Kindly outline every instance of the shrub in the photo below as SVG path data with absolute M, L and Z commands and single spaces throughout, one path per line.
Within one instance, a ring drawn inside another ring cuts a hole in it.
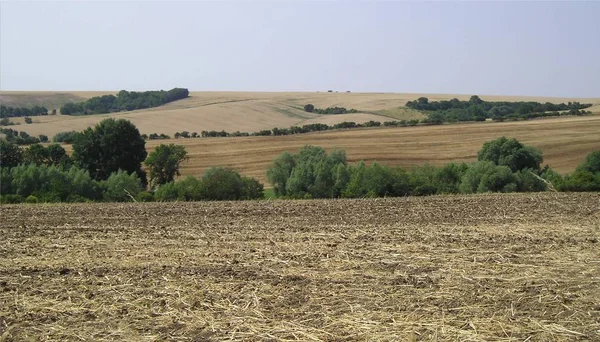
M 137 194 L 136 199 L 139 202 L 152 202 L 154 201 L 154 197 L 152 193 L 150 192 L 144 191 Z
M 314 105 L 310 104 L 306 104 L 304 107 L 304 111 L 311 113 L 313 112 L 315 108 Z
M 132 200 L 130 195 L 135 198 L 138 193 L 142 191 L 142 183 L 135 173 L 128 174 L 127 172 L 119 170 L 109 176 L 107 180 L 102 182 L 104 188 L 103 200 L 111 202 L 127 202 Z
M 16 194 L 8 194 L 0 196 L 0 203 L 5 204 L 17 204 L 22 202 L 23 201 L 21 196 Z
M 73 131 L 69 131 L 65 132 L 60 132 L 55 135 L 52 140 L 56 143 L 64 143 L 71 144 L 74 142 L 76 135 L 80 133 L 79 132 Z
M 174 201 L 178 200 L 178 196 L 179 196 L 177 188 L 174 182 L 169 182 L 158 187 L 154 195 L 155 200 L 160 201 Z
M 38 199 L 37 197 L 33 195 L 29 195 L 25 200 L 25 203 L 32 204 L 38 203 Z
M 247 177 L 242 177 L 243 187 L 242 195 L 241 199 L 247 200 L 260 199 L 264 198 L 264 185 L 257 180 L 253 178 Z
M 507 139 L 505 136 L 492 141 L 486 142 L 478 153 L 478 161 L 490 161 L 497 165 L 507 166 L 514 172 L 527 168 L 536 170 L 540 170 L 540 165 L 543 159 L 541 152 L 537 149 L 532 147 L 523 145 L 515 139 Z
M 215 167 L 207 170 L 202 177 L 202 185 L 201 187 L 202 199 L 209 200 L 234 200 L 241 199 L 244 187 L 244 184 L 239 174 L 233 170 L 220 167 Z

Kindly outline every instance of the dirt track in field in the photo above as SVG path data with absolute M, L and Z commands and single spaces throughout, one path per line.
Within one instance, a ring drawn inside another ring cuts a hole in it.
M 600 211 L 599 194 L 547 194 L 458 196 L 362 200 L 115 204 L 41 205 L 0 206 L 0 339 L 7 341 L 40 340 L 85 341 L 258 341 L 399 341 L 526 341 L 600 341 Z

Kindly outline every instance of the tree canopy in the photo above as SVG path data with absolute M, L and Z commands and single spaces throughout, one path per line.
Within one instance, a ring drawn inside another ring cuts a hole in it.
M 158 186 L 173 181 L 175 177 L 180 175 L 179 171 L 180 163 L 187 159 L 187 153 L 182 145 L 168 144 L 170 145 L 160 144 L 149 154 L 147 159 L 144 162 L 148 170 L 151 186 Z
M 138 130 L 130 121 L 122 119 L 117 120 L 110 118 L 102 121 L 93 128 L 90 127 L 81 133 L 76 135 L 73 147 L 73 159 L 76 164 L 83 169 L 88 171 L 94 179 L 107 179 L 112 173 L 120 170 L 130 173 L 135 172 L 145 184 L 146 179 L 141 167 L 142 162 L 146 159 L 147 153 L 145 149 L 145 142 Z
M 509 167 L 514 172 L 527 168 L 536 170 L 540 170 L 540 165 L 543 160 L 541 152 L 537 149 L 530 146 L 526 146 L 522 144 L 514 138 L 508 139 L 506 137 L 502 137 L 495 140 L 484 143 L 483 147 L 478 153 L 478 161 L 488 161 L 492 162 L 496 165 Z

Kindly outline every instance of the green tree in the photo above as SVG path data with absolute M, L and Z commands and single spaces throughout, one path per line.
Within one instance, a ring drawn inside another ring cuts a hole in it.
M 69 166 L 71 162 L 70 158 L 63 147 L 58 144 L 54 143 L 47 146 L 46 149 L 48 153 L 48 165 L 60 165 L 64 167 Z
M 244 183 L 240 175 L 235 171 L 221 167 L 214 167 L 207 170 L 202 177 L 202 188 L 201 186 L 202 199 L 209 200 L 237 200 L 242 198 L 244 186 Z
M 587 171 L 592 173 L 596 173 L 600 172 L 600 150 L 592 152 L 591 153 L 587 155 L 584 161 L 578 166 L 577 171 Z
M 80 167 L 88 171 L 93 178 L 100 180 L 108 179 L 111 174 L 120 170 L 129 173 L 135 172 L 143 183 L 146 183 L 145 173 L 141 169 L 142 162 L 146 159 L 147 153 L 145 149 L 145 141 L 141 136 L 139 131 L 130 121 L 122 119 L 117 120 L 110 118 L 102 121 L 93 128 L 88 128 L 80 134 L 77 134 L 73 145 L 73 160 Z
M 540 170 L 540 165 L 543 160 L 541 152 L 537 149 L 533 147 L 523 145 L 514 138 L 508 139 L 505 136 L 498 139 L 484 143 L 483 147 L 478 153 L 478 161 L 489 161 L 501 166 L 507 166 L 514 172 L 527 168 L 528 168 L 538 171 Z
M 0 167 L 14 167 L 22 163 L 23 159 L 23 152 L 19 146 L 15 144 L 9 142 L 3 139 L 0 139 Z
M 182 162 L 187 159 L 187 153 L 182 145 L 168 144 L 170 145 L 160 144 L 148 156 L 144 163 L 148 169 L 151 186 L 158 186 L 173 181 L 175 177 L 180 175 L 179 169 Z
M 33 163 L 37 165 L 48 164 L 49 156 L 48 150 L 40 144 L 36 143 L 36 144 L 31 145 L 24 151 L 23 158 L 24 163 L 29 164 Z
M 292 171 L 296 165 L 296 161 L 293 155 L 288 152 L 284 152 L 277 158 L 276 158 L 271 166 L 267 171 L 267 178 L 273 187 L 276 196 L 286 196 L 288 192 L 286 188 L 287 182 L 291 175 Z
M 135 172 L 129 174 L 125 171 L 119 170 L 109 176 L 107 180 L 103 182 L 104 189 L 103 200 L 111 202 L 127 202 L 132 201 L 131 196 L 135 198 L 139 192 L 143 190 L 141 181 L 140 180 Z

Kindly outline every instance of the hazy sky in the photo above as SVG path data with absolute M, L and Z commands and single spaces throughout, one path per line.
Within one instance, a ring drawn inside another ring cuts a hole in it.
M 357 1 L 293 1 L 183 2 L 166 1 L 98 2 L 40 2 L 2 1 L 0 9 L 0 90 L 144 90 L 186 87 L 192 90 L 297 91 L 327 90 L 381 92 L 445 93 L 587 97 L 600 97 L 600 2 L 500 2 L 492 3 L 454 2 L 432 3 Z

